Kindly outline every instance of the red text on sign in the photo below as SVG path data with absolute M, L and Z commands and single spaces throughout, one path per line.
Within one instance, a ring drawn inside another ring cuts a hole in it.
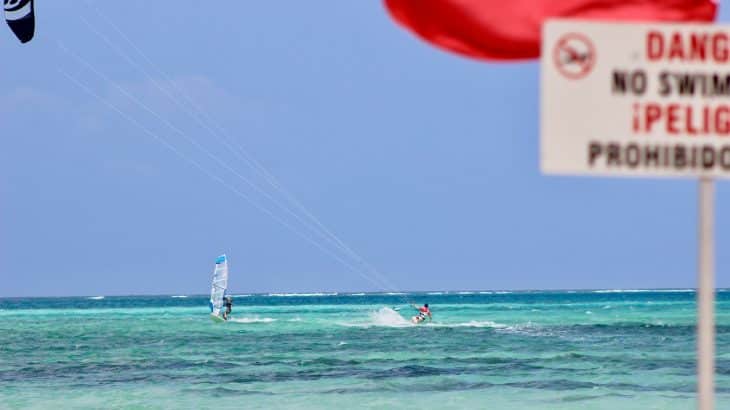
M 726 136 L 730 135 L 730 106 L 726 105 L 708 106 L 710 105 L 697 106 L 676 103 L 664 104 L 648 102 L 650 103 L 636 103 L 633 107 L 632 130 L 637 134 L 648 134 L 654 132 L 660 132 L 671 135 L 715 135 Z
M 708 62 L 725 63 L 730 60 L 729 37 L 727 33 L 723 32 L 708 33 L 704 32 L 686 32 L 676 31 L 667 33 L 659 31 L 648 31 L 646 38 L 646 56 L 649 61 L 654 62 L 662 60 L 667 61 L 690 62 Z

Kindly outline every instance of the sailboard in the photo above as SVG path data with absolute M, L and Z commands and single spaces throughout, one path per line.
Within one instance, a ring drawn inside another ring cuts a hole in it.
M 211 319 L 217 322 L 222 322 L 226 320 L 223 318 L 224 300 L 228 284 L 228 260 L 225 254 L 220 256 L 216 259 L 215 268 L 213 274 L 212 280 L 210 301 Z

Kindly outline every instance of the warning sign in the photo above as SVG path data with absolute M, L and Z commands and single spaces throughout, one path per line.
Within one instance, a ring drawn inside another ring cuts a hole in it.
M 541 167 L 544 173 L 619 176 L 730 176 L 730 31 L 730 27 L 711 25 L 604 23 L 568 20 L 551 20 L 543 27 L 541 95 Z
M 553 50 L 553 56 L 555 65 L 559 72 L 569 79 L 578 79 L 583 77 L 589 73 L 595 61 L 595 49 L 592 43 L 586 36 L 576 33 L 567 33 L 557 41 Z

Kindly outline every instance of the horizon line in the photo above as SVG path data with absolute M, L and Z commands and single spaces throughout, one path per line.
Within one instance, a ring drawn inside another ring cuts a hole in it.
M 295 296 L 299 295 L 306 296 L 327 296 L 360 294 L 369 295 L 397 296 L 403 294 L 422 294 L 431 292 L 450 293 L 457 294 L 461 292 L 504 292 L 515 293 L 538 292 L 583 292 L 612 291 L 618 293 L 636 291 L 674 291 L 697 292 L 697 287 L 637 288 L 562 288 L 540 289 L 533 288 L 527 289 L 472 289 L 440 290 L 436 289 L 426 290 L 371 291 L 338 291 L 334 290 L 306 291 L 277 291 L 255 292 L 241 292 L 231 291 L 230 295 L 234 297 L 237 295 L 275 297 L 279 295 Z M 41 298 L 80 298 L 103 297 L 145 297 L 164 296 L 171 297 L 176 296 L 199 297 L 210 296 L 206 293 L 141 293 L 137 294 L 102 294 L 70 295 L 46 295 L 0 296 L 0 299 Z M 730 288 L 716 287 L 716 291 L 730 290 Z

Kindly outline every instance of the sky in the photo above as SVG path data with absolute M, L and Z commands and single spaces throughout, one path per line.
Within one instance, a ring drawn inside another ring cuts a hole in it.
M 0 296 L 49 296 L 207 293 L 215 257 L 226 252 L 231 262 L 230 288 L 235 292 L 285 292 L 423 290 L 682 288 L 696 287 L 697 183 L 692 180 L 628 179 L 542 176 L 538 161 L 539 72 L 537 63 L 488 64 L 459 57 L 430 47 L 392 23 L 379 1 L 227 2 L 213 11 L 196 1 L 156 2 L 132 0 L 123 2 L 95 2 L 72 8 L 59 2 L 38 2 L 36 39 L 22 46 L 3 24 L 0 41 Z M 730 212 L 730 186 L 717 182 L 717 286 L 730 288 Z M 246 162 L 246 154 L 276 179 L 273 185 Z M 328 241 L 318 222 L 337 237 Z M 720 21 L 730 21 L 730 14 L 721 8 Z M 286 200 L 288 194 L 308 211 Z

